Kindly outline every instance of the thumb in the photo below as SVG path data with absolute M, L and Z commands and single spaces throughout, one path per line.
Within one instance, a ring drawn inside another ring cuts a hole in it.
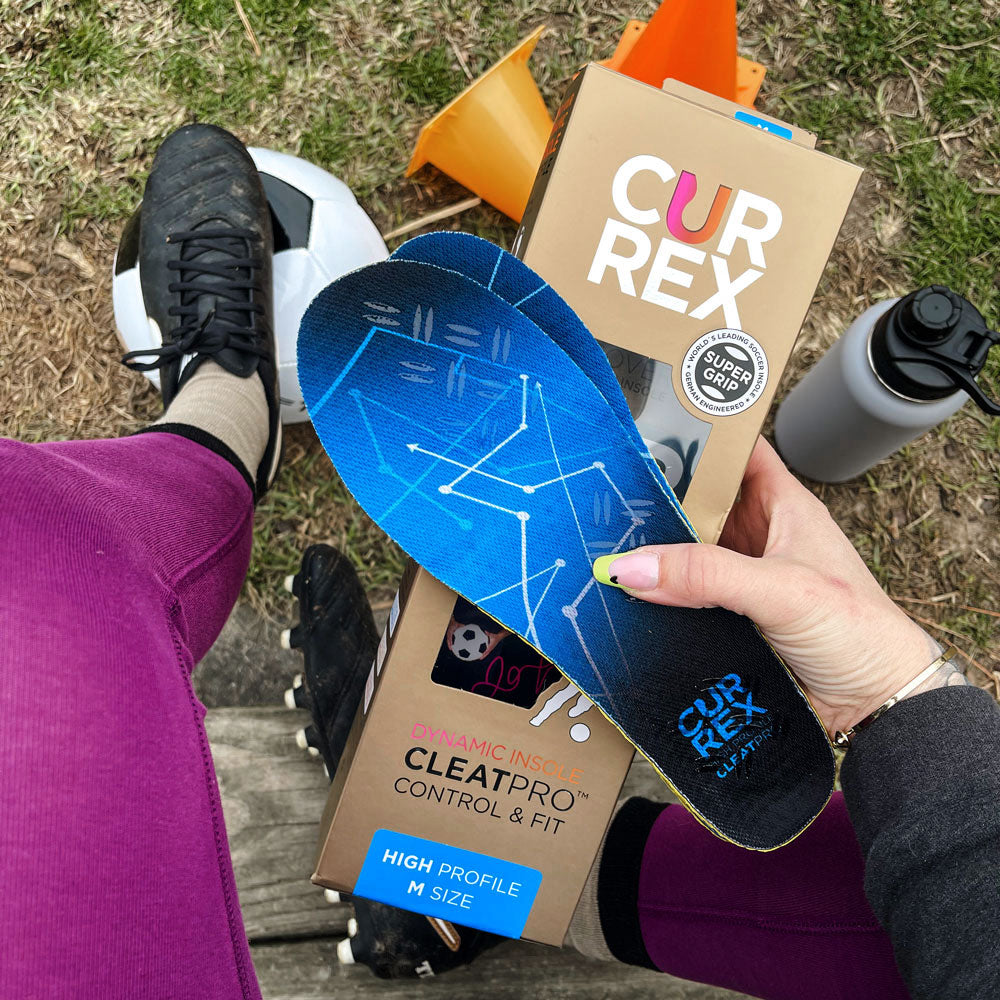
M 778 570 L 767 560 L 746 556 L 715 544 L 679 543 L 670 545 L 648 546 L 619 555 L 601 556 L 593 564 L 593 575 L 598 582 L 627 589 L 635 596 L 653 603 L 689 608 L 722 607 L 751 618 L 763 628 L 774 614 L 776 600 L 782 588 Z

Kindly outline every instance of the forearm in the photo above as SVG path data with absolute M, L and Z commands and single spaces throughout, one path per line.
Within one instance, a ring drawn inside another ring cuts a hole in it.
M 987 692 L 969 687 L 944 687 L 904 700 L 856 736 L 845 759 L 842 776 L 846 802 L 866 861 L 865 889 L 873 910 L 891 937 L 897 960 L 914 1000 L 954 1000 L 1000 995 L 1000 958 L 994 941 L 1000 912 L 1000 708 Z

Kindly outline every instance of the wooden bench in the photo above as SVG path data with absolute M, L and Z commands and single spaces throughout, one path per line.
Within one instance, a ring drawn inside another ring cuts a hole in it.
M 221 708 L 208 711 L 206 726 L 214 754 L 245 925 L 265 1000 L 305 1000 L 315 998 L 407 997 L 411 1000 L 488 996 L 493 1000 L 519 1000 L 530 997 L 576 1000 L 627 997 L 631 1000 L 738 1000 L 742 995 L 685 982 L 644 970 L 584 959 L 573 951 L 510 941 L 480 957 L 474 964 L 441 977 L 419 981 L 380 981 L 363 966 L 341 967 L 336 958 L 336 943 L 347 935 L 348 904 L 331 905 L 309 879 L 327 785 L 321 765 L 296 747 L 293 733 L 307 722 L 307 714 L 279 708 Z M 638 762 L 630 771 L 626 792 L 667 799 L 667 791 L 646 762 Z

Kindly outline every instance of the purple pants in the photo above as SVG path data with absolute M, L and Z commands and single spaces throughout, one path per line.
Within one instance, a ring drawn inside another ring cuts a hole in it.
M 226 461 L 191 441 L 166 434 L 145 434 L 134 438 L 32 445 L 0 440 L 0 859 L 0 997 L 90 1000 L 227 1000 L 260 996 L 243 928 L 213 766 L 190 673 L 219 632 L 239 592 L 249 559 L 253 511 L 247 484 Z M 715 839 L 679 808 L 668 808 L 657 820 L 643 852 L 639 899 L 641 933 L 653 962 L 668 972 L 753 993 L 770 1000 L 904 997 L 888 946 L 861 894 L 862 862 L 839 799 L 800 841 L 768 856 L 747 853 Z

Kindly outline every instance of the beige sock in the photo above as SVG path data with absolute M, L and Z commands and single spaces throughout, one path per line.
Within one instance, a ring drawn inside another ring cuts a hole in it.
M 268 405 L 261 380 L 256 374 L 245 379 L 231 374 L 212 360 L 203 363 L 175 397 L 166 411 L 154 424 L 178 423 L 198 428 L 220 440 L 230 448 L 244 466 L 251 479 L 255 478 L 268 441 L 269 429 Z
M 564 943 L 587 957 L 607 961 L 617 960 L 607 946 L 601 925 L 598 907 L 598 876 L 607 834 L 605 834 L 571 921 Z M 623 804 L 623 799 L 616 807 L 612 820 Z

